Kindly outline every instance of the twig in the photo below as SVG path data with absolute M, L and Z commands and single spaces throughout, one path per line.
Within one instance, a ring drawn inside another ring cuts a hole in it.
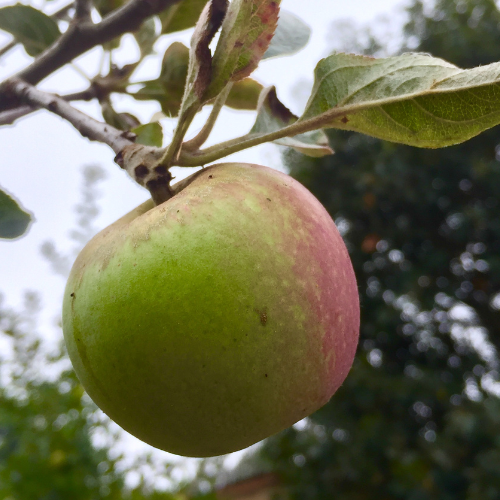
M 136 137 L 133 133 L 121 131 L 110 125 L 97 121 L 84 113 L 74 108 L 67 102 L 59 96 L 41 91 L 35 87 L 17 78 L 12 78 L 7 81 L 8 91 L 18 97 L 21 101 L 26 102 L 33 108 L 44 108 L 70 122 L 83 136 L 109 145 L 116 152 L 115 162 L 129 174 L 135 181 L 149 190 L 155 203 L 159 204 L 169 199 L 173 194 L 169 184 L 172 178 L 168 169 L 158 164 L 163 153 L 162 149 L 133 143 Z
M 69 10 L 74 7 L 74 3 L 73 1 L 68 4 L 62 7 L 52 14 L 50 16 L 51 18 L 58 19 L 64 19 Z
M 75 15 L 74 17 L 75 21 L 89 21 L 91 18 L 92 0 L 75 0 Z
M 108 15 L 99 23 L 95 24 L 88 22 L 71 23 L 67 31 L 51 46 L 47 49 L 28 66 L 15 76 L 33 85 L 39 82 L 64 65 L 96 46 L 108 42 L 125 33 L 138 30 L 144 20 L 162 11 L 181 0 L 132 0 Z
M 12 78 L 7 81 L 9 91 L 18 96 L 23 102 L 27 102 L 31 106 L 37 108 L 44 108 L 61 117 L 69 122 L 85 137 L 94 140 L 102 142 L 110 146 L 116 154 L 120 153 L 125 147 L 133 144 L 133 137 L 107 124 L 98 121 L 90 117 L 84 113 L 74 108 L 62 98 L 54 94 L 50 94 L 39 90 L 31 85 L 16 78 Z
M 0 126 L 13 124 L 18 119 L 34 112 L 39 109 L 32 106 L 23 104 L 16 108 L 6 111 L 0 112 Z M 83 91 L 77 92 L 70 94 L 61 96 L 59 97 L 67 102 L 76 101 L 90 101 L 96 97 L 96 89 L 94 86 L 90 86 L 89 88 Z
M 13 109 L 11 109 L 6 111 L 0 112 L 0 126 L 13 124 L 16 120 L 33 112 L 39 108 L 34 108 L 29 105 L 22 105 L 18 107 Z
M 200 131 L 195 137 L 183 144 L 182 148 L 187 151 L 191 151 L 199 149 L 207 140 L 225 103 L 233 85 L 231 81 L 217 97 L 213 105 L 209 118 Z
M 8 43 L 3 47 L 0 50 L 0 57 L 16 46 L 17 42 L 15 39 Z

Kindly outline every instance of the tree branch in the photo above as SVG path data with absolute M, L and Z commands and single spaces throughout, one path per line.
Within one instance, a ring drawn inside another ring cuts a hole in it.
M 6 111 L 0 112 L 0 126 L 13 124 L 16 120 L 32 113 L 40 109 L 29 105 L 23 104 L 15 108 Z M 80 100 L 83 101 L 89 101 L 93 99 L 97 96 L 97 92 L 95 86 L 90 86 L 88 89 L 70 94 L 61 96 L 59 97 L 67 102 Z
M 102 142 L 110 146 L 117 155 L 127 146 L 134 144 L 134 135 L 117 129 L 107 124 L 98 121 L 90 117 L 84 113 L 74 108 L 62 98 L 54 94 L 50 94 L 39 90 L 31 85 L 17 78 L 12 78 L 7 81 L 8 88 L 11 93 L 17 96 L 24 102 L 35 108 L 44 108 L 61 117 L 69 122 L 85 137 L 89 139 Z
M 88 21 L 71 23 L 68 29 L 57 41 L 34 60 L 31 64 L 14 76 L 33 85 L 38 83 L 55 71 L 92 48 L 112 40 L 125 33 L 135 31 L 139 29 L 143 21 L 152 16 L 161 12 L 168 7 L 181 0 L 131 0 L 122 7 L 110 13 L 98 25 Z M 5 105 L 1 107 L 5 109 Z

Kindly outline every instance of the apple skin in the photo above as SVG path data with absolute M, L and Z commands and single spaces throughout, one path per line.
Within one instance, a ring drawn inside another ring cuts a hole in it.
M 95 236 L 78 256 L 67 283 L 63 307 L 63 331 L 69 354 L 79 379 L 95 403 L 120 426 L 148 444 L 175 454 L 200 457 L 219 455 L 239 450 L 286 428 L 323 406 L 345 379 L 354 359 L 359 333 L 359 299 L 354 273 L 345 245 L 330 216 L 316 198 L 298 182 L 278 171 L 257 165 L 226 163 L 200 170 L 180 193 L 158 207 L 146 202 Z

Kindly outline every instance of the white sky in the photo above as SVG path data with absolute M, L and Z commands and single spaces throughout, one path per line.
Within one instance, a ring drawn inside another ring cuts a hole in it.
M 35 216 L 36 220 L 27 236 L 14 242 L 0 241 L 0 292 L 4 294 L 8 304 L 15 305 L 20 304 L 24 290 L 41 291 L 43 304 L 41 329 L 45 336 L 57 337 L 61 334 L 53 325 L 60 315 L 64 279 L 52 273 L 47 262 L 40 255 L 40 245 L 49 238 L 63 249 L 72 247 L 67 235 L 75 224 L 74 205 L 80 201 L 81 169 L 85 164 L 100 164 L 105 170 L 108 178 L 102 185 L 101 214 L 97 222 L 100 228 L 104 227 L 146 199 L 149 194 L 133 182 L 113 162 L 113 153 L 108 147 L 83 139 L 69 124 L 45 111 L 40 111 L 10 126 L 0 128 L 0 186 L 14 194 Z M 283 0 L 282 7 L 303 18 L 313 29 L 313 36 L 307 48 L 295 56 L 265 62 L 253 76 L 266 85 L 276 84 L 280 98 L 296 112 L 301 112 L 292 91 L 298 81 L 311 81 L 316 62 L 327 53 L 326 38 L 334 35 L 328 30 L 333 20 L 353 18 L 361 24 L 372 23 L 378 16 L 384 16 L 390 26 L 399 26 L 404 18 L 401 6 L 405 4 L 405 0 Z M 224 111 L 210 142 L 214 143 L 246 133 L 252 127 L 254 114 L 247 112 Z M 86 81 L 69 67 L 58 72 L 42 84 L 43 89 L 65 93 L 86 88 Z M 278 149 L 272 145 L 264 145 L 235 155 L 229 159 L 266 164 L 276 168 L 281 167 Z M 29 60 L 21 48 L 15 48 L 0 65 L 0 81 L 26 65 Z M 148 120 L 158 108 L 151 104 L 143 105 L 139 108 L 125 98 L 118 106 Z M 99 50 L 95 51 L 78 59 L 78 65 L 92 75 L 99 59 Z M 142 68 L 142 79 L 157 77 L 157 60 L 152 59 Z M 157 47 L 158 53 L 176 39 L 188 44 L 189 34 L 174 35 Z M 99 119 L 96 104 L 83 104 L 78 107 Z M 134 59 L 135 48 L 131 42 L 122 52 L 126 61 Z M 163 122 L 166 137 L 173 130 L 173 122 Z M 192 129 L 201 126 L 203 115 L 199 115 Z M 188 175 L 188 169 L 178 169 L 177 177 Z M 0 33 L 0 47 L 10 39 Z M 1 7 L 15 2 L 1 2 Z

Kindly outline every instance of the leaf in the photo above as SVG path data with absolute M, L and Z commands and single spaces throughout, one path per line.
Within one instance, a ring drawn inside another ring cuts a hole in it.
M 100 103 L 103 117 L 105 122 L 120 130 L 130 130 L 140 125 L 140 121 L 136 117 L 129 113 L 120 113 L 115 110 L 109 100 L 102 100 Z
M 500 63 L 463 70 L 445 61 L 422 54 L 409 54 L 383 59 L 377 59 L 347 54 L 334 54 L 320 61 L 315 71 L 315 83 L 307 107 L 300 121 L 309 123 L 311 128 L 323 128 L 330 127 L 361 132 L 378 138 L 420 147 L 437 148 L 464 142 L 479 133 L 500 123 Z
M 276 57 L 294 54 L 306 46 L 309 41 L 311 33 L 311 28 L 298 17 L 286 10 L 281 10 L 276 30 L 269 47 L 264 55 L 261 59 L 267 59 L 272 57 Z
M 150 123 L 142 125 L 131 130 L 131 131 L 137 135 L 136 142 L 144 145 L 151 146 L 161 147 L 163 142 L 163 133 L 161 125 L 157 122 L 155 123 Z
M 226 101 L 225 105 L 234 109 L 243 110 L 253 110 L 257 109 L 259 97 L 263 89 L 262 85 L 256 81 L 250 78 L 245 79 L 237 82 L 233 85 Z
M 155 42 L 158 38 L 158 34 L 156 32 L 156 24 L 154 18 L 150 18 L 143 22 L 139 30 L 133 34 L 139 47 L 141 52 L 141 56 L 144 57 L 152 53 Z
M 280 102 L 277 96 L 275 87 L 269 87 L 262 92 L 259 102 L 258 115 L 255 124 L 250 133 L 261 134 L 265 134 L 279 130 L 296 122 L 297 118 L 293 113 Z M 273 141 L 274 143 L 293 148 L 305 155 L 314 157 L 318 157 L 333 154 L 326 135 L 323 131 L 313 131 L 290 137 L 286 137 Z
M 15 200 L 1 189 L 0 190 L 0 238 L 5 239 L 13 239 L 23 235 L 26 231 L 32 219 L 30 214 L 24 211 Z
M 194 27 L 204 8 L 208 0 L 185 0 L 168 8 L 160 14 L 160 18 L 162 25 L 161 34 L 167 34 L 184 30 Z
M 182 100 L 186 81 L 189 62 L 189 49 L 180 42 L 173 42 L 166 51 L 163 58 L 160 76 L 157 80 L 145 82 L 144 86 L 132 96 L 139 100 L 155 100 L 159 102 L 164 113 L 168 116 L 174 117 L 178 115 Z
M 190 53 L 188 48 L 180 42 L 175 42 L 169 46 L 164 55 L 162 62 L 161 72 L 159 78 L 163 85 L 168 88 L 177 88 L 183 91 L 185 86 L 189 65 L 189 59 Z
M 238 81 L 250 75 L 256 68 L 269 46 L 277 25 L 278 20 L 280 0 L 232 0 L 221 28 L 221 34 L 213 58 L 213 75 L 207 97 L 212 98 L 219 94 L 229 81 Z
M 34 57 L 39 54 L 56 41 L 61 34 L 56 21 L 33 7 L 17 4 L 17 5 L 0 8 L 0 29 L 8 32 L 14 36 L 15 40 L 22 44 L 29 55 Z
M 181 107 L 181 117 L 195 108 L 199 108 L 203 102 L 203 97 L 211 80 L 212 70 L 212 58 L 209 46 L 213 38 L 223 22 L 228 6 L 228 0 L 210 0 L 206 5 L 197 23 L 195 30 L 191 39 L 191 43 L 188 72 L 185 90 Z

